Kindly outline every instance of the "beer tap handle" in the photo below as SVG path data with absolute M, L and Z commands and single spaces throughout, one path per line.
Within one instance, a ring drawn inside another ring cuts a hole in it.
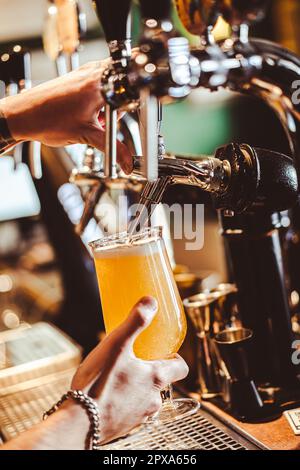
M 94 0 L 94 4 L 100 21 L 102 25 L 111 56 L 113 60 L 113 69 L 116 65 L 116 63 L 120 63 L 122 67 L 127 65 L 127 61 L 131 54 L 129 34 L 128 26 L 129 22 L 129 13 L 131 4 L 131 0 Z M 117 177 L 116 161 L 117 147 L 117 110 L 111 104 L 107 103 L 105 107 L 106 128 L 105 133 L 105 144 L 104 173 L 105 177 L 112 179 Z M 122 58 L 125 58 L 125 62 L 123 62 Z
M 114 61 L 122 58 L 122 56 L 130 56 L 131 53 L 129 45 L 130 41 L 130 24 L 129 15 L 131 3 L 131 0 L 93 0 L 99 20 L 100 20 L 111 55 Z
M 221 194 L 214 196 L 215 205 L 219 209 L 240 213 L 246 210 L 251 206 L 261 207 L 270 212 L 269 213 L 282 211 L 290 208 L 295 204 L 298 193 L 298 183 L 297 172 L 292 158 L 280 153 L 266 149 L 255 148 L 245 144 L 236 143 L 232 143 L 218 149 L 215 155 L 219 160 L 230 162 L 230 179 L 227 189 Z
M 127 21 L 131 4 L 131 0 L 94 0 L 93 2 L 95 5 L 98 16 L 104 31 L 105 37 L 107 42 L 118 40 L 123 40 L 127 38 Z

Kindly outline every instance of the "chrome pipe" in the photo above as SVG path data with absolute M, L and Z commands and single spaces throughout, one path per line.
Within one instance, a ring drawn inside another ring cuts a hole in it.
M 117 110 L 113 109 L 109 104 L 106 104 L 105 109 L 105 120 L 106 124 L 105 141 L 105 148 L 104 169 L 104 173 L 106 177 L 113 179 L 117 178 Z

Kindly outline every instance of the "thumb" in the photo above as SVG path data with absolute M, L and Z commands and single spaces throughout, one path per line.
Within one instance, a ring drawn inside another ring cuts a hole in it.
M 126 320 L 116 331 L 118 331 L 119 341 L 124 344 L 134 345 L 133 344 L 138 335 L 150 325 L 157 311 L 158 307 L 157 300 L 153 297 L 149 296 L 145 296 L 138 301 L 133 308 L 131 312 Z

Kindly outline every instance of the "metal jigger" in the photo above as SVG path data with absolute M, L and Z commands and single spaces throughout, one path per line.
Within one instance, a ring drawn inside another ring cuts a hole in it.
M 219 283 L 216 288 L 209 290 L 213 293 L 216 292 L 219 294 L 218 303 L 218 311 L 215 315 L 216 319 L 218 319 L 220 327 L 219 331 L 224 330 L 228 328 L 237 328 L 242 326 L 240 322 L 239 317 L 237 303 L 237 294 L 238 290 L 235 284 L 225 283 Z
M 183 300 L 183 304 L 186 312 L 195 328 L 198 340 L 198 354 L 197 361 L 199 386 L 202 399 L 209 399 L 221 394 L 222 388 L 220 373 L 220 365 L 215 345 L 212 339 L 214 327 L 214 313 L 216 309 L 219 296 L 218 292 L 212 293 L 201 293 L 190 297 Z
M 216 344 L 230 376 L 230 397 L 231 411 L 236 415 L 239 420 L 258 422 L 277 418 L 280 414 L 278 408 L 273 405 L 264 403 L 259 393 L 252 377 L 252 373 L 249 366 L 249 349 L 251 346 L 251 341 L 253 334 L 252 330 L 244 328 L 238 328 L 234 329 L 228 329 L 218 333 L 215 337 Z

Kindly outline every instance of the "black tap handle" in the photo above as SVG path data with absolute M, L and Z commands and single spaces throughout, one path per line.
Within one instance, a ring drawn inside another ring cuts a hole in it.
M 298 180 L 297 173 L 293 159 L 283 154 L 273 151 L 267 149 L 255 148 L 245 144 L 233 143 L 217 149 L 216 157 L 220 159 L 229 161 L 231 168 L 230 182 L 225 192 L 215 197 L 216 207 L 220 209 L 227 209 L 235 211 L 239 213 L 247 209 L 253 204 L 263 207 L 270 212 L 275 212 L 285 210 L 290 208 L 295 204 L 298 193 Z
M 129 14 L 131 4 L 131 0 L 93 0 L 98 16 L 104 31 L 105 37 L 107 42 L 114 41 L 114 40 L 121 41 L 129 38 L 127 36 L 127 22 Z
M 257 190 L 257 195 L 256 200 L 262 202 L 268 208 L 275 211 L 288 209 L 295 205 L 298 193 L 298 182 L 297 173 L 294 162 L 292 158 L 278 152 L 272 151 L 267 149 L 255 148 L 255 152 L 260 165 L 260 173 L 259 184 Z
M 158 20 L 162 20 L 170 18 L 171 2 L 170 0 L 140 0 L 141 12 L 143 18 L 145 19 L 149 18 Z

